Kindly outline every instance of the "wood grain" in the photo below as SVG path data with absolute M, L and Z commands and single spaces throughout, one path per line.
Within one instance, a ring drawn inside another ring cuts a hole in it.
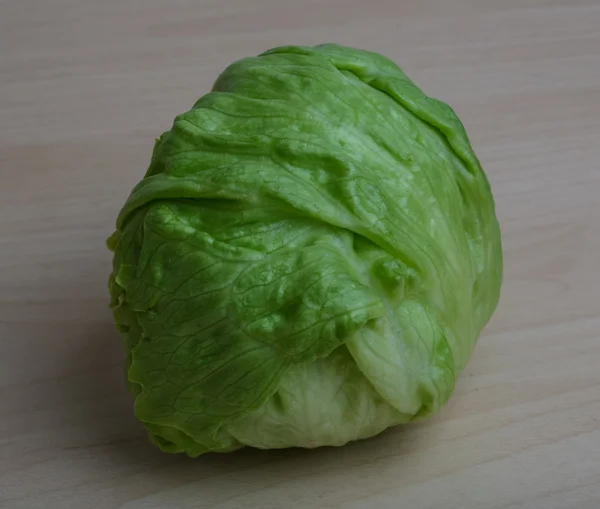
M 291 0 L 103 0 L 4 0 L 0 2 L 0 502 L 1 508 L 258 508 L 589 509 L 600 507 L 600 64 L 600 3 L 596 0 L 452 0 Z M 461 116 L 493 185 L 504 236 L 506 277 L 500 308 L 484 334 L 447 408 L 427 422 L 394 429 L 376 438 L 337 449 L 254 451 L 189 459 L 160 453 L 149 444 L 134 418 L 122 375 L 122 346 L 108 313 L 106 281 L 111 259 L 103 243 L 126 196 L 147 166 L 154 137 L 169 127 L 174 115 L 189 108 L 229 61 L 286 43 L 315 44 L 327 40 L 376 50 L 392 57 L 430 94 L 449 102 Z

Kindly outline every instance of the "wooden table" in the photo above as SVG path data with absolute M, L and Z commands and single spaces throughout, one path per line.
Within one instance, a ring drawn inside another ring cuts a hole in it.
M 292 0 L 53 0 L 3 0 L 0 9 L 0 507 L 8 509 L 162 508 L 511 509 L 597 509 L 600 505 L 600 7 L 598 0 L 452 0 Z M 174 115 L 189 108 L 230 61 L 285 43 L 316 44 L 327 40 L 380 51 L 394 58 L 425 91 L 452 104 L 463 120 L 492 183 L 504 234 L 506 276 L 501 304 L 459 382 L 455 396 L 439 415 L 425 422 L 394 429 L 377 438 L 336 449 L 239 452 L 191 459 L 161 453 L 150 445 L 134 417 L 122 374 L 123 348 L 108 311 L 106 282 L 111 258 L 103 243 L 128 192 L 145 171 L 155 136 L 169 127 Z

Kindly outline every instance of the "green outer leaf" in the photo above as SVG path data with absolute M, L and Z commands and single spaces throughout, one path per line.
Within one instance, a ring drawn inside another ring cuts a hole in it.
M 339 251 L 345 243 L 338 233 L 323 225 L 306 228 L 303 221 L 292 219 L 269 228 L 264 220 L 261 226 L 265 237 L 259 246 L 275 248 L 269 255 L 239 245 L 247 242 L 239 233 L 255 226 L 242 223 L 220 232 L 225 237 L 233 236 L 240 241 L 222 242 L 204 230 L 222 230 L 227 221 L 223 216 L 235 217 L 227 203 L 199 208 L 196 204 L 159 202 L 140 213 L 144 221 L 129 221 L 121 238 L 141 239 L 138 244 L 116 252 L 117 274 L 112 283 L 114 293 L 121 292 L 128 298 L 114 310 L 117 321 L 129 328 L 128 343 L 132 354 L 127 378 L 137 390 L 135 413 L 152 431 L 155 443 L 169 451 L 185 450 L 191 456 L 206 450 L 231 450 L 237 443 L 224 429 L 225 425 L 258 407 L 277 389 L 280 379 L 291 362 L 307 362 L 328 354 L 365 322 L 382 315 L 381 301 L 361 283 L 345 256 Z M 123 270 L 119 256 L 139 251 L 135 270 Z M 293 238 L 294 249 L 284 249 L 275 241 Z M 141 331 L 132 341 L 131 330 Z

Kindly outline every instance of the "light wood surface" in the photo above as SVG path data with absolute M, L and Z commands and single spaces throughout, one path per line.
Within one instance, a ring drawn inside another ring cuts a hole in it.
M 0 507 L 8 509 L 55 508 L 382 509 L 597 509 L 600 505 L 600 8 L 599 0 L 362 0 L 103 0 L 1 0 L 0 13 Z M 231 455 L 208 455 L 195 460 L 163 454 L 150 445 L 134 417 L 122 374 L 123 349 L 107 308 L 107 280 L 111 258 L 104 245 L 120 206 L 148 163 L 154 137 L 169 127 L 174 115 L 189 108 L 230 61 L 283 43 L 315 44 L 327 40 L 380 51 L 395 59 L 425 91 L 450 103 L 462 118 L 493 185 L 504 236 L 506 278 L 500 307 L 483 335 L 449 405 L 427 422 L 394 429 L 376 438 L 337 449 L 270 451 L 245 450 Z

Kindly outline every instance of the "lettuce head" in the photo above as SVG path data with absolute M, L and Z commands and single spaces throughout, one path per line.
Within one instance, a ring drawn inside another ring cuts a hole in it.
M 315 47 L 284 46 L 232 64 L 218 78 L 213 88 L 157 140 L 148 170 L 124 204 L 108 244 L 115 254 L 109 283 L 113 313 L 127 349 L 126 375 L 135 400 L 134 411 L 160 449 L 196 456 L 209 451 L 226 452 L 245 446 L 273 448 L 337 445 L 378 434 L 385 428 L 429 415 L 446 402 L 498 300 L 502 274 L 500 235 L 490 188 L 459 119 L 446 104 L 426 96 L 391 60 L 374 53 L 328 44 Z

